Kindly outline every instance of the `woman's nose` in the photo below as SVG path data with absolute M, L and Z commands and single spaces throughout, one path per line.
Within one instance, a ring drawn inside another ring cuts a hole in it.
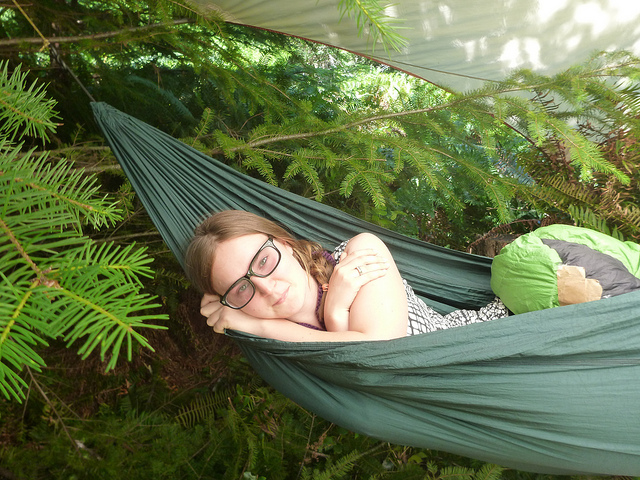
M 255 286 L 256 292 L 267 295 L 273 291 L 274 285 L 274 281 L 268 277 L 253 277 L 252 280 Z

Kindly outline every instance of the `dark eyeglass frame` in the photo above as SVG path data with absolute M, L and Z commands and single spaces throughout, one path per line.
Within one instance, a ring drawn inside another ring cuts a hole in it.
M 220 300 L 221 304 L 230 308 L 238 310 L 244 308 L 253 299 L 256 290 L 255 286 L 249 277 L 256 276 L 254 277 L 265 278 L 272 274 L 277 268 L 281 260 L 281 253 L 273 241 L 273 237 L 269 236 L 267 240 L 260 248 L 251 260 L 247 274 L 235 281 L 222 296 Z M 259 256 L 262 251 L 270 247 L 271 247 L 277 252 L 278 258 L 274 268 L 269 273 L 264 275 L 253 272 L 252 266 Z M 232 289 L 245 280 L 251 285 L 253 291 L 248 301 L 243 305 L 238 307 L 229 304 L 226 300 Z

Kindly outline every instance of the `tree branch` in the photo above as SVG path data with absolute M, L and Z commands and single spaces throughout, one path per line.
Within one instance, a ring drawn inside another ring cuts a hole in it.
M 398 112 L 394 112 L 372 116 L 318 132 L 304 132 L 296 134 L 268 136 L 250 141 L 241 146 L 231 148 L 228 150 L 232 152 L 241 151 L 247 148 L 254 149 L 263 145 L 267 145 L 276 142 L 303 139 L 329 135 L 340 132 L 376 121 L 427 113 L 439 110 L 450 108 L 455 105 L 473 100 L 490 97 L 501 94 L 519 92 L 529 90 L 537 86 L 532 85 L 514 86 L 509 86 L 498 91 L 486 92 L 482 92 L 472 95 L 460 97 L 450 102 L 430 107 Z M 535 147 L 536 143 L 524 133 L 519 131 L 513 126 L 506 122 L 501 122 L 505 125 L 521 135 L 521 136 Z M 224 154 L 224 150 L 220 148 L 215 148 L 208 153 L 211 155 L 217 155 Z M 488 115 L 493 116 L 491 112 L 483 112 Z M 542 85 L 546 85 L 545 81 Z
M 418 114 L 428 113 L 433 111 L 445 109 L 455 105 L 472 99 L 481 98 L 493 95 L 494 94 L 480 94 L 468 97 L 464 97 L 447 103 L 431 107 L 377 115 L 354 121 L 353 122 L 317 132 L 304 132 L 296 134 L 268 136 L 266 138 L 256 139 L 241 146 L 231 148 L 228 150 L 234 152 L 249 148 L 255 148 L 259 146 L 276 142 L 311 138 L 321 136 L 325 136 L 340 132 L 375 121 L 384 120 Z M 224 153 L 223 149 L 218 148 L 210 151 L 210 155 L 220 154 Z
M 89 35 L 82 35 L 66 37 L 50 37 L 45 40 L 52 44 L 72 43 L 88 40 L 97 40 L 116 37 L 128 33 L 135 32 L 137 33 L 164 27 L 195 23 L 194 19 L 183 18 L 167 22 L 157 23 L 139 27 L 130 27 L 115 31 L 100 33 Z M 39 45 L 43 43 L 43 39 L 39 37 L 32 37 L 30 38 L 24 38 L 6 39 L 0 40 L 0 48 L 9 46 L 13 46 L 29 44 L 34 45 Z
M 38 277 L 38 279 L 45 278 L 44 274 L 30 257 L 20 242 L 15 236 L 12 231 L 6 223 L 0 218 L 0 229 L 4 231 L 7 237 L 14 246 L 21 256 L 36 274 Z

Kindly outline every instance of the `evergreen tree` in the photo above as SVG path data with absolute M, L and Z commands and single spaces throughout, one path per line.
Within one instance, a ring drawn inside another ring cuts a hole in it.
M 407 233 L 462 249 L 478 233 L 522 216 L 522 207 L 514 209 L 513 199 L 524 200 L 539 210 L 579 215 L 558 196 L 569 180 L 540 174 L 563 151 L 581 183 L 599 172 L 626 184 L 630 176 L 604 158 L 596 142 L 573 127 L 577 122 L 584 125 L 605 124 L 626 128 L 621 117 L 633 118 L 638 107 L 636 85 L 637 59 L 622 54 L 594 57 L 593 62 L 547 78 L 520 71 L 503 82 L 493 83 L 475 92 L 449 93 L 341 52 L 272 33 L 235 26 L 173 2 L 57 2 L 51 0 L 4 12 L 6 40 L 0 40 L 0 48 L 15 62 L 38 66 L 38 74 L 52 83 L 51 91 L 59 103 L 65 124 L 60 130 L 62 144 L 70 143 L 80 125 L 92 131 L 88 102 L 77 100 L 88 94 L 180 137 L 246 173 L 384 225 L 403 225 Z M 402 42 L 375 2 L 344 2 L 338 8 L 362 30 L 365 23 L 378 26 L 371 31 L 376 39 L 387 39 L 386 49 Z M 428 235 L 435 225 L 446 228 L 450 235 L 439 238 Z M 636 221 L 632 211 L 615 217 L 619 223 Z M 610 218 L 616 204 L 613 209 L 590 211 Z M 418 193 L 420 200 L 408 207 L 403 204 Z M 49 55 L 36 50 L 48 45 Z M 626 85 L 615 79 L 631 80 Z
M 24 137 L 31 136 L 43 141 L 55 127 L 54 101 L 47 99 L 42 86 L 26 84 L 26 75 L 16 70 L 9 76 L 5 61 L 0 66 L 0 195 L 3 207 L 0 216 L 0 345 L 0 390 L 6 397 L 21 398 L 26 384 L 20 375 L 22 368 L 40 369 L 46 364 L 36 350 L 50 338 L 63 338 L 70 344 L 81 342 L 78 352 L 85 358 L 97 348 L 109 368 L 113 368 L 123 347 L 131 360 L 134 344 L 150 347 L 138 328 L 162 328 L 144 322 L 157 317 L 146 312 L 155 306 L 147 295 L 141 294 L 142 285 L 138 276 L 151 276 L 148 266 L 151 259 L 133 245 L 123 248 L 106 243 L 96 244 L 82 234 L 86 224 L 98 228 L 111 224 L 120 218 L 117 207 L 107 198 L 97 196 L 95 180 L 79 171 L 73 171 L 70 164 L 62 161 L 52 164 L 47 161 L 47 152 L 35 156 L 33 148 L 23 153 Z

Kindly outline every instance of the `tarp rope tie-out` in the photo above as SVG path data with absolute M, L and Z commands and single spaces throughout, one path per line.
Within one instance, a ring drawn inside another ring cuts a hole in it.
M 523 470 L 557 474 L 591 474 L 640 475 L 640 291 L 604 300 L 518 315 L 502 319 L 389 341 L 340 343 L 290 343 L 261 338 L 239 332 L 228 332 L 260 375 L 273 386 L 305 408 L 345 428 L 393 443 L 441 450 Z M 477 308 L 491 300 L 490 259 L 441 248 L 382 229 L 314 201 L 308 200 L 241 174 L 164 133 L 105 104 L 93 102 L 94 115 L 106 139 L 167 245 L 180 261 L 195 226 L 210 212 L 225 209 L 244 209 L 280 222 L 298 236 L 315 240 L 329 248 L 364 230 L 380 236 L 389 246 L 404 276 L 426 302 L 443 313 L 458 308 Z

